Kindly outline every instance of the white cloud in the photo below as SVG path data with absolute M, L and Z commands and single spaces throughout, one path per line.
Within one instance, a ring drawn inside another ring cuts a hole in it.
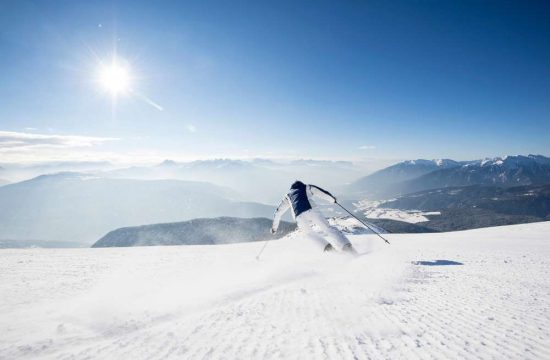
M 97 147 L 105 143 L 115 141 L 120 139 L 105 137 L 96 137 L 76 135 L 42 134 L 23 132 L 0 131 L 0 158 L 3 163 L 30 163 L 54 161 L 88 161 L 103 160 Z
M 102 144 L 106 142 L 120 140 L 116 138 L 96 137 L 73 135 L 42 134 L 18 132 L 0 131 L 0 150 L 7 149 L 12 150 L 34 148 L 66 148 L 89 147 Z
M 377 148 L 373 145 L 361 145 L 363 146 L 359 146 L 358 149 L 363 150 L 371 150 Z
M 198 130 L 197 129 L 194 125 L 190 124 L 188 125 L 187 126 L 187 130 L 192 133 L 194 133 Z

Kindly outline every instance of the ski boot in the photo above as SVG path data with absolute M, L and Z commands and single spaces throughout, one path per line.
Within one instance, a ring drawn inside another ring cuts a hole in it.
M 342 249 L 343 252 L 346 253 L 353 255 L 358 255 L 357 251 L 355 249 L 352 245 L 353 244 L 349 243 L 345 245 L 344 246 Z

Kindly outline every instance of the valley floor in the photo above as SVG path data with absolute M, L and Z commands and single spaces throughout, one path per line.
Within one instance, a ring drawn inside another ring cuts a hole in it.
M 388 246 L 372 235 L 355 235 L 350 237 L 363 256 L 351 259 L 343 255 L 318 253 L 307 240 L 295 235 L 269 243 L 260 262 L 254 259 L 262 244 L 256 243 L 230 245 L 91 249 L 24 249 L 0 251 L 0 359 L 421 359 L 550 359 L 550 222 L 449 233 L 387 235 L 392 244 Z

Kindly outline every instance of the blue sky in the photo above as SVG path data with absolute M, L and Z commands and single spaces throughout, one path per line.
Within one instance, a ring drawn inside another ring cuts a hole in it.
M 459 1 L 292 1 L 288 2 L 72 1 L 23 1 L 0 2 L 0 154 L 2 161 L 105 160 L 136 162 L 166 158 L 265 157 L 326 158 L 355 160 L 368 159 L 453 158 L 461 160 L 520 153 L 550 154 L 550 5 L 546 2 Z M 116 101 L 96 83 L 101 61 L 108 62 L 116 54 L 128 64 L 134 93 L 117 97 Z

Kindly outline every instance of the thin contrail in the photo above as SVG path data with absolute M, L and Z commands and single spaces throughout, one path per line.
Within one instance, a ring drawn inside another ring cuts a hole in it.
M 138 98 L 140 99 L 151 106 L 160 111 L 163 111 L 164 109 L 163 107 L 155 102 L 151 99 L 144 95 L 139 93 L 132 89 L 129 91 Z

